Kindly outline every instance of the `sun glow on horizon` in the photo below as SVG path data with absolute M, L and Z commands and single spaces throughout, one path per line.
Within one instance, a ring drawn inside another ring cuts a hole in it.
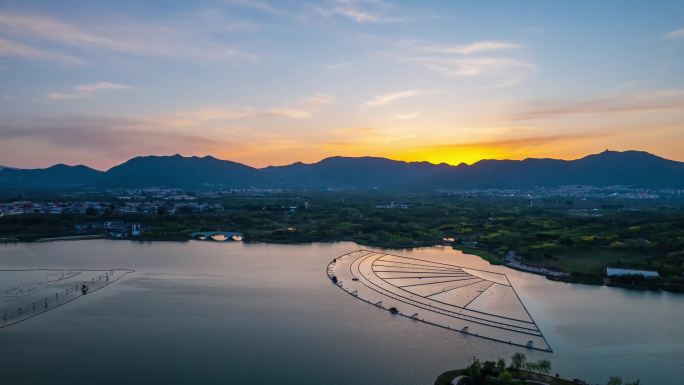
M 452 165 L 457 165 L 464 163 L 469 165 L 485 159 L 519 159 L 520 155 L 514 154 L 504 149 L 493 147 L 483 147 L 477 146 L 469 147 L 463 146 L 457 149 L 448 147 L 427 149 L 416 149 L 398 153 L 390 158 L 404 161 L 415 162 L 425 161 L 436 164 L 444 163 Z
M 34 169 L 59 163 L 83 164 L 104 170 L 134 157 L 155 154 L 211 155 L 257 167 L 316 161 L 333 156 L 372 156 L 455 165 L 489 159 L 559 158 L 575 159 L 607 149 L 641 150 L 684 162 L 684 78 L 680 69 L 684 56 L 681 13 L 673 4 L 657 2 L 635 9 L 587 0 L 536 4 L 534 13 L 518 2 L 504 2 L 499 8 L 456 2 L 419 3 L 397 0 L 354 2 L 355 12 L 340 12 L 341 0 L 284 3 L 267 0 L 259 2 L 209 0 L 165 7 L 126 1 L 117 2 L 115 13 L 109 3 L 94 1 L 84 8 L 76 2 L 7 1 L 0 10 L 0 70 L 3 82 L 0 92 L 0 165 Z

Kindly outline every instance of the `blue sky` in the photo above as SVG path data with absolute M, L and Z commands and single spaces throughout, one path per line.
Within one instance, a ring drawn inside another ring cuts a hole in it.
M 374 0 L 284 1 L 62 1 L 40 2 L 4 0 L 0 6 L 0 165 L 37 168 L 55 163 L 82 163 L 104 169 L 133 156 L 147 154 L 212 155 L 258 166 L 316 160 L 333 155 L 375 155 L 407 160 L 456 163 L 488 158 L 558 157 L 575 158 L 607 148 L 647 150 L 672 159 L 684 160 L 684 4 L 676 1 L 388 1 Z

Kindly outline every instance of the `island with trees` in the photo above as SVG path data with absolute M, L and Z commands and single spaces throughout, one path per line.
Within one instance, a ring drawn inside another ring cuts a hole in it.
M 551 375 L 552 365 L 550 361 L 546 359 L 535 361 L 528 360 L 524 353 L 518 352 L 511 356 L 509 363 L 504 358 L 500 358 L 496 361 L 481 361 L 474 356 L 472 362 L 467 368 L 448 371 L 439 375 L 433 385 L 523 385 L 527 384 L 544 385 L 591 385 L 580 379 L 569 380 L 560 377 L 558 373 Z M 641 381 L 623 382 L 622 377 L 610 377 L 605 385 L 639 385 Z

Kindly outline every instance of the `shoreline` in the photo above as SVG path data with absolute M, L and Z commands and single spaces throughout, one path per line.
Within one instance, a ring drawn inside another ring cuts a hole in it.
M 353 239 L 340 239 L 336 240 L 314 240 L 285 242 L 257 240 L 253 241 L 238 241 L 245 243 L 263 243 L 277 245 L 303 245 L 317 243 L 353 242 L 360 246 L 394 250 L 410 250 L 418 248 L 439 246 L 448 247 L 466 254 L 474 255 L 486 261 L 492 265 L 499 265 L 510 269 L 542 276 L 549 280 L 564 283 L 623 288 L 623 289 L 643 291 L 660 291 L 674 293 L 684 293 L 684 287 L 674 286 L 667 284 L 631 284 L 620 282 L 613 282 L 573 279 L 570 273 L 562 273 L 544 269 L 544 270 L 529 266 L 520 267 L 493 256 L 489 250 L 460 245 L 446 244 L 441 241 L 420 243 L 411 245 L 399 244 L 365 244 Z M 104 239 L 116 241 L 151 242 L 188 242 L 195 239 L 177 237 L 163 238 L 145 237 L 111 238 L 101 234 L 80 235 L 38 238 L 30 240 L 24 240 L 8 237 L 0 238 L 0 243 L 39 243 L 63 241 L 70 241 Z M 205 240 L 202 242 L 213 242 L 220 243 L 237 241 L 223 241 Z
M 74 236 L 49 237 L 43 238 L 39 238 L 32 242 L 49 242 L 58 241 L 79 240 L 102 239 L 108 238 L 103 235 L 76 235 Z
M 588 384 L 587 382 L 580 380 L 571 380 L 559 377 L 555 377 L 547 374 L 543 374 L 510 367 L 505 369 L 505 370 L 513 375 L 513 379 L 517 380 L 528 381 L 531 383 L 547 384 L 566 385 Z M 451 370 L 441 373 L 435 380 L 433 385 L 450 385 L 456 379 L 460 377 L 467 377 L 470 373 L 469 368 Z M 495 374 L 499 374 L 499 371 L 495 369 Z

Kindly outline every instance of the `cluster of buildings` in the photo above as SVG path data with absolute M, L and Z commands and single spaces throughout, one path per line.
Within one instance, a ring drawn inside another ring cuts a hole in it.
M 627 269 L 610 267 L 606 267 L 606 277 L 623 277 L 638 276 L 644 278 L 657 278 L 661 275 L 656 271 L 647 270 Z
M 397 203 L 393 201 L 388 204 L 380 205 L 376 205 L 376 208 L 385 209 L 408 209 L 410 205 L 405 204 Z
M 6 203 L 0 203 L 0 216 L 30 214 L 61 214 L 65 213 L 80 214 L 84 214 L 90 211 L 94 213 L 102 213 L 108 207 L 108 203 L 98 202 L 70 201 L 68 202 L 43 202 L 21 201 Z
M 213 202 L 205 202 L 194 199 L 192 200 L 166 201 L 135 201 L 119 200 L 119 202 L 95 202 L 91 201 L 47 202 L 18 201 L 7 203 L 0 203 L 0 216 L 32 214 L 104 214 L 108 209 L 111 214 L 122 214 L 143 213 L 147 214 L 160 213 L 172 215 L 178 212 L 221 212 L 225 210 L 222 204 Z
M 115 238 L 139 237 L 142 233 L 142 224 L 135 222 L 131 223 L 120 220 L 108 220 L 110 221 L 98 222 L 92 222 L 76 224 L 74 227 L 76 232 L 83 234 L 105 234 L 110 237 Z
M 114 209 L 114 212 L 120 214 L 143 213 L 147 214 L 158 213 L 162 213 L 172 215 L 178 212 L 223 212 L 224 208 L 222 204 L 213 202 L 204 202 L 193 200 L 191 201 L 176 201 L 172 202 L 160 201 L 132 201 L 123 203 L 119 202 Z
M 186 193 L 183 189 L 173 188 L 144 188 L 142 189 L 132 189 L 126 190 L 124 194 L 120 194 L 117 198 L 121 200 L 148 200 L 181 201 L 189 201 L 205 199 L 212 199 L 224 197 L 230 195 L 260 196 L 278 194 L 282 194 L 284 190 L 280 188 L 255 188 L 233 189 L 205 190 L 194 192 L 190 194 Z
M 536 188 L 528 190 L 514 189 L 456 189 L 450 190 L 444 189 L 438 190 L 438 193 L 464 197 L 502 197 L 535 198 L 568 198 L 591 199 L 620 199 L 639 200 L 662 199 L 679 199 L 684 198 L 684 189 L 657 189 L 635 188 L 620 186 L 603 187 L 587 186 L 574 186 L 563 186 L 555 188 Z

